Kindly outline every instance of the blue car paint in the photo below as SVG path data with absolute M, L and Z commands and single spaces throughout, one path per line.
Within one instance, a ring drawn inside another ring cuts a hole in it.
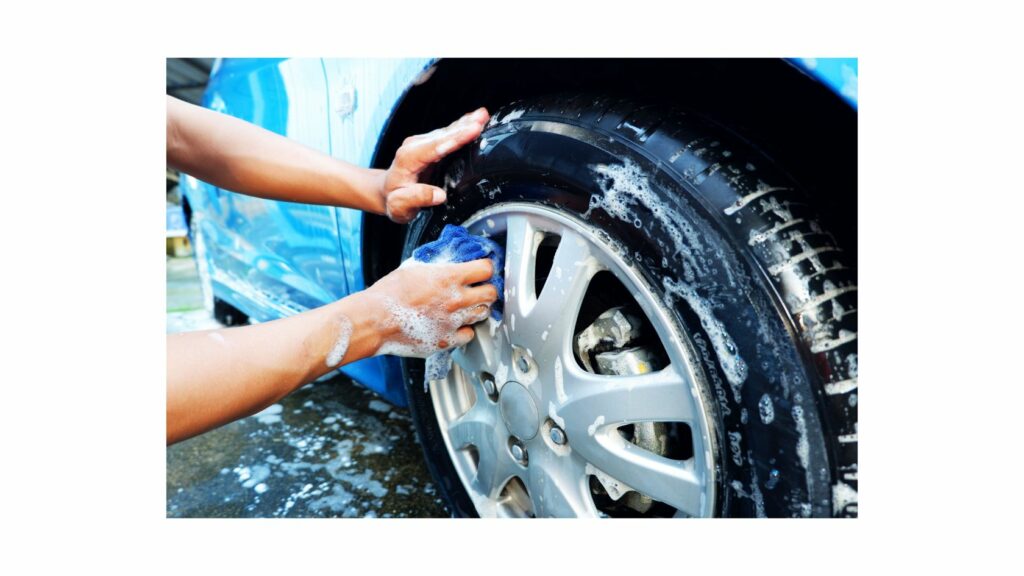
M 215 294 L 258 321 L 266 321 L 298 313 L 363 289 L 362 246 L 363 213 L 355 210 L 256 199 L 227 191 L 186 176 L 180 187 L 190 203 L 205 244 Z M 436 59 L 225 59 L 217 61 L 203 101 L 205 107 L 231 114 L 358 166 L 370 166 L 386 124 L 406 93 Z M 386 356 L 366 359 L 343 367 L 341 371 L 398 406 L 406 405 L 399 359 Z M 791 63 L 831 88 L 856 107 L 857 59 L 790 59 Z
M 793 64 L 828 87 L 856 109 L 858 105 L 858 60 L 854 58 L 799 58 L 788 60 Z
M 248 292 L 247 296 L 284 304 L 298 310 L 311 308 L 336 299 L 348 293 L 344 280 L 337 226 L 332 208 L 266 200 L 215 189 L 211 191 L 223 208 L 217 212 L 218 219 L 205 223 L 220 228 L 217 241 L 208 243 L 208 255 L 214 263 L 215 282 L 229 285 L 234 293 Z M 248 121 L 322 151 L 329 152 L 326 102 L 322 95 L 327 88 L 319 60 L 297 59 L 265 63 L 253 62 L 251 67 L 225 66 L 211 80 L 204 102 L 210 108 Z M 257 310 L 256 319 L 263 319 Z

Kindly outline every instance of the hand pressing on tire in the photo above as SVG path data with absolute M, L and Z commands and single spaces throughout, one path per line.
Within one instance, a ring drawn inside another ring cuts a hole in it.
M 167 97 L 167 162 L 169 166 L 224 189 L 263 198 L 303 203 L 347 207 L 387 216 L 397 223 L 405 223 L 414 218 L 421 208 L 438 205 L 446 200 L 446 193 L 440 188 L 419 182 L 419 177 L 425 169 L 478 137 L 491 117 L 484 107 L 463 116 L 448 126 L 431 132 L 406 138 L 388 170 L 358 167 L 236 118 Z
M 447 195 L 442 188 L 418 182 L 419 175 L 427 168 L 478 137 L 490 118 L 488 111 L 483 107 L 463 116 L 448 126 L 428 133 L 407 138 L 397 152 L 391 166 L 386 172 L 381 193 L 384 199 L 387 216 L 396 223 L 407 223 L 415 217 L 421 208 L 443 204 Z
M 361 295 L 372 310 L 367 316 L 378 318 L 377 327 L 380 343 L 375 355 L 390 354 L 409 357 L 425 358 L 437 352 L 460 346 L 472 340 L 474 332 L 470 326 L 487 318 L 498 295 L 492 284 L 472 285 L 489 280 L 494 272 L 491 260 L 484 259 L 461 263 L 424 263 L 409 259 L 400 267 L 378 281 Z

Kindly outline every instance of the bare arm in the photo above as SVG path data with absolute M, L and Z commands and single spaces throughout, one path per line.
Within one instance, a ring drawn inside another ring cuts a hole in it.
M 409 137 L 399 150 L 391 167 L 387 170 L 361 168 L 336 159 L 262 128 L 233 117 L 167 97 L 167 162 L 169 166 L 225 189 L 258 197 L 304 203 L 349 207 L 377 214 L 386 214 L 395 221 L 408 222 L 421 207 L 441 204 L 446 198 L 444 191 L 437 187 L 418 183 L 419 173 L 425 168 L 478 136 L 490 117 L 484 108 L 464 116 L 449 126 L 424 135 Z
M 420 356 L 467 343 L 474 335 L 469 325 L 486 317 L 497 295 L 493 285 L 469 286 L 492 277 L 493 269 L 489 259 L 459 264 L 404 266 L 387 275 L 370 288 L 323 307 L 280 320 L 243 327 L 167 335 L 167 441 L 169 445 L 262 410 L 299 387 L 343 365 L 376 354 L 384 343 Z M 407 325 L 402 318 L 419 317 L 416 327 Z M 430 338 L 423 338 L 425 325 Z
M 472 263 L 400 267 L 368 289 L 321 308 L 281 320 L 240 328 L 171 335 L 167 339 L 167 442 L 176 442 L 261 410 L 306 383 L 342 365 L 379 353 L 384 344 L 390 352 L 421 356 L 470 341 L 473 333 L 468 325 L 485 318 L 496 295 L 492 285 L 469 287 L 492 276 L 489 260 Z M 482 107 L 442 129 L 405 139 L 388 171 L 364 169 L 340 161 L 241 120 L 168 98 L 167 103 L 167 164 L 222 188 L 265 198 L 350 207 L 387 215 L 396 222 L 409 222 L 421 208 L 446 201 L 444 190 L 417 181 L 422 170 L 477 137 L 490 117 Z M 410 332 L 400 318 L 418 317 L 419 331 Z
M 349 297 L 328 306 L 281 320 L 237 328 L 204 331 L 167 335 L 167 443 L 171 444 L 256 412 L 282 398 L 300 386 L 331 370 L 326 361 L 346 322 L 352 327 L 344 363 L 372 355 L 378 345 L 376 332 L 369 317 L 355 315 L 351 309 L 359 298 Z

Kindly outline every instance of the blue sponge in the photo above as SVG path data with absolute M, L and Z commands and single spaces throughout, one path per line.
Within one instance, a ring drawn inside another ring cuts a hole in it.
M 504 286 L 503 275 L 504 248 L 488 238 L 471 235 L 466 228 L 455 225 L 446 225 L 442 231 L 440 238 L 415 249 L 412 256 L 414 260 L 427 263 L 461 263 L 488 257 L 494 266 L 494 274 L 486 283 L 493 284 L 497 288 L 498 300 L 491 306 L 491 315 L 496 320 L 502 320 Z M 450 370 L 452 362 L 451 350 L 444 350 L 427 357 L 425 364 L 424 393 L 428 391 L 428 381 L 444 378 Z
M 488 238 L 470 234 L 465 227 L 454 225 L 446 225 L 438 239 L 414 249 L 413 258 L 418 261 L 429 263 L 461 263 L 488 257 L 494 265 L 494 275 L 486 282 L 495 285 L 499 299 L 492 305 L 491 314 L 495 320 L 502 320 L 504 284 L 503 274 L 504 248 Z

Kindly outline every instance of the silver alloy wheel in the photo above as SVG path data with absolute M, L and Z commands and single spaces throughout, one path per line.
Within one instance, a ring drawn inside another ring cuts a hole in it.
M 475 340 L 453 354 L 456 363 L 447 378 L 430 382 L 432 400 L 440 428 L 455 467 L 480 516 L 592 517 L 602 515 L 591 496 L 589 476 L 596 476 L 614 497 L 632 489 L 676 508 L 683 516 L 711 516 L 714 502 L 714 470 L 708 418 L 696 381 L 696 361 L 686 338 L 642 277 L 618 254 L 606 234 L 553 209 L 535 204 L 505 203 L 478 212 L 464 224 L 475 234 L 506 235 L 506 285 L 504 321 L 477 324 Z M 575 360 L 572 343 L 577 318 L 591 279 L 601 270 L 609 270 L 636 298 L 665 349 L 669 362 L 662 370 L 633 376 L 606 376 L 585 371 Z M 692 431 L 693 457 L 675 461 L 633 445 L 618 432 L 620 426 L 645 421 L 686 423 Z M 538 246 L 548 235 L 560 236 L 550 272 L 539 294 L 535 290 L 535 265 Z M 566 441 L 561 445 L 552 440 L 552 427 L 560 428 Z M 487 392 L 492 380 L 498 394 Z

